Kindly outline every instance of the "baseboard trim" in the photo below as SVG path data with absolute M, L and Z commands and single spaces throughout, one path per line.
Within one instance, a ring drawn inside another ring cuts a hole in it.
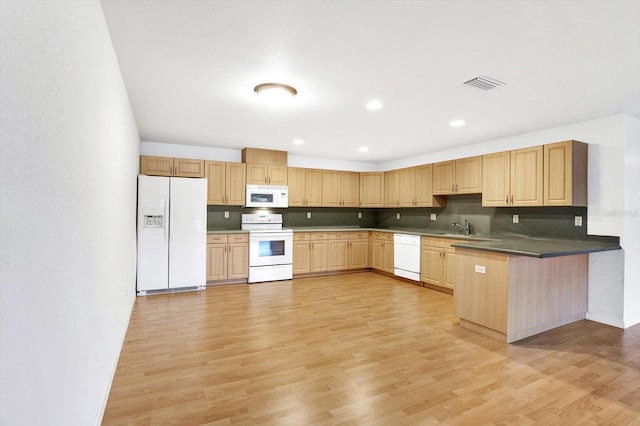
M 592 321 L 624 329 L 625 327 L 625 322 L 621 320 L 613 318 L 608 316 L 587 312 L 585 318 Z

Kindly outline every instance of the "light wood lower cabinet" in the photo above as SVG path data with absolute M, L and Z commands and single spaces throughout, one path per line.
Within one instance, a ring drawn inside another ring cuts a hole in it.
M 293 274 L 305 274 L 326 272 L 328 267 L 328 244 L 326 232 L 295 232 L 293 240 Z
M 248 234 L 207 234 L 207 281 L 224 282 L 246 282 L 248 275 Z
M 393 233 L 389 232 L 381 232 L 371 231 L 371 260 L 370 264 L 373 269 L 383 271 L 392 274 L 394 273 L 394 246 Z
M 460 325 L 497 339 L 510 343 L 547 330 L 585 318 L 587 305 L 588 275 L 588 254 L 542 258 L 486 252 L 463 248 L 457 248 L 455 257 L 456 289 L 454 296 L 454 314 L 460 318 Z
M 422 237 L 421 242 L 421 281 L 431 285 L 445 288 L 453 290 L 455 287 L 455 282 L 454 263 L 456 251 L 450 244 L 470 242 L 472 240 L 454 239 L 434 237 Z
M 368 250 L 369 244 L 368 231 L 349 231 L 347 232 L 328 232 L 328 270 L 333 271 L 359 269 L 369 268 Z

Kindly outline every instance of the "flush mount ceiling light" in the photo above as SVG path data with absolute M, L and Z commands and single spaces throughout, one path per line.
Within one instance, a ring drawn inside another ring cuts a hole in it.
M 297 138 L 299 139 L 293 139 L 293 144 L 298 145 L 303 145 L 305 140 Z
M 455 119 L 455 120 L 450 121 L 449 125 L 452 127 L 461 127 L 465 125 L 466 124 L 464 120 L 459 119 Z
M 383 108 L 383 104 L 378 100 L 372 100 L 366 104 L 366 108 L 369 110 L 373 111 L 382 109 Z
M 263 83 L 254 87 L 254 92 L 262 99 L 270 105 L 281 105 L 287 102 L 297 95 L 297 90 L 293 87 L 285 84 L 277 83 Z
M 369 150 L 369 148 L 365 146 L 362 146 L 358 148 L 358 151 L 362 153 L 370 151 Z

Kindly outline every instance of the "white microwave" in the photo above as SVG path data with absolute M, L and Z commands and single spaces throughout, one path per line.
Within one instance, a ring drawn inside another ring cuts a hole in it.
M 246 185 L 246 200 L 245 207 L 252 207 L 284 208 L 288 207 L 288 186 L 262 185 Z

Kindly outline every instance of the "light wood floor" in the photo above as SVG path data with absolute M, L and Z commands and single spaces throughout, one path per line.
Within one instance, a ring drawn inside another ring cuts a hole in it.
M 372 425 L 447 424 L 456 425 L 511 424 L 521 425 L 640 424 L 640 326 L 621 330 L 585 320 L 508 345 L 461 328 L 453 315 L 452 296 L 402 282 L 374 273 L 360 273 L 271 283 L 211 287 L 201 292 L 152 296 L 137 299 L 104 417 L 104 425 L 147 425 L 168 424 L 189 425 L 264 424 L 287 425 Z

